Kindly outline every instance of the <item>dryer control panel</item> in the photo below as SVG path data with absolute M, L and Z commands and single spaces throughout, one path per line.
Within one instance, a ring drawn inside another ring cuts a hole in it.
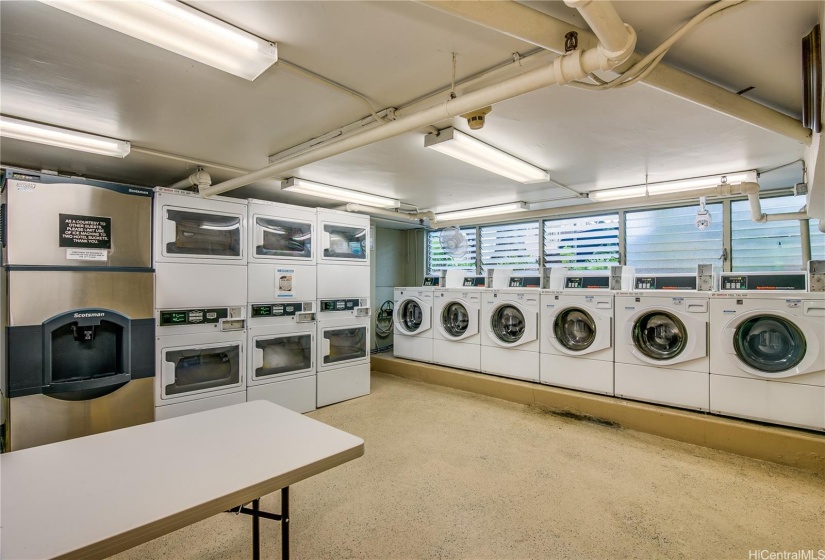
M 745 274 L 723 273 L 721 278 L 720 291 L 774 291 L 778 290 L 783 291 L 804 291 L 807 289 L 806 282 L 806 276 L 804 272 L 793 272 L 789 273 L 761 273 Z
M 278 317 L 293 316 L 305 310 L 305 305 L 301 302 L 280 303 L 280 302 L 271 304 L 255 304 L 251 305 L 251 317 Z M 306 311 L 312 311 L 311 303 Z
M 634 281 L 634 290 L 697 290 L 697 276 L 692 275 L 671 275 L 663 276 L 649 275 L 651 276 L 636 275 Z

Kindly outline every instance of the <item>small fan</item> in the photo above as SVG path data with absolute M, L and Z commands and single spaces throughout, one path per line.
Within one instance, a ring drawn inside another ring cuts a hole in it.
M 452 226 L 442 230 L 439 235 L 440 245 L 442 249 L 449 256 L 453 258 L 462 258 L 467 254 L 468 246 L 466 236 L 462 233 L 458 227 Z

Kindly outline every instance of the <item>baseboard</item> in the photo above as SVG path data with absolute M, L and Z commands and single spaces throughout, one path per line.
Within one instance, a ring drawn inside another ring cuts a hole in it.
M 525 382 L 382 355 L 372 355 L 370 368 L 374 371 L 493 397 L 521 404 L 545 406 L 555 410 L 593 417 L 610 424 L 675 440 L 785 465 L 825 476 L 825 434 L 775 426 L 677 409 Z

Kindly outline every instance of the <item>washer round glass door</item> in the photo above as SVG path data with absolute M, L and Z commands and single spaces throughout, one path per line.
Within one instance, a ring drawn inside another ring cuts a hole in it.
M 494 311 L 491 321 L 491 325 L 494 335 L 501 341 L 507 343 L 514 343 L 521 339 L 525 332 L 526 324 L 524 316 L 520 310 L 514 306 L 510 305 L 503 305 Z
M 798 365 L 804 357 L 806 352 L 806 341 L 802 332 L 789 320 L 773 315 L 762 315 L 748 319 L 738 326 L 734 334 L 734 348 L 737 356 L 746 364 L 754 369 L 768 373 L 775 373 L 791 369 Z
M 450 336 L 457 337 L 463 336 L 467 331 L 469 324 L 469 314 L 465 306 L 458 302 L 450 302 L 443 310 L 441 316 L 442 326 Z
M 591 315 L 584 310 L 579 308 L 571 308 L 563 311 L 557 315 L 553 324 L 553 329 L 556 339 L 566 348 L 570 350 L 577 351 L 585 350 L 593 344 L 596 336 L 596 325 Z
M 663 311 L 653 311 L 643 315 L 635 322 L 632 333 L 634 345 L 646 356 L 655 360 L 668 360 L 676 357 L 686 348 L 688 336 L 684 323 L 673 314 Z
M 404 329 L 409 332 L 415 332 L 420 329 L 423 319 L 423 312 L 420 305 L 414 300 L 406 300 L 401 304 L 401 308 L 399 316 L 401 320 L 401 324 Z

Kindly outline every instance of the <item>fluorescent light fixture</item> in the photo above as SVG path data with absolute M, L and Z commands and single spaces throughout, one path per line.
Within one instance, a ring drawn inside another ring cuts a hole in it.
M 255 79 L 277 61 L 277 46 L 175 0 L 88 1 L 66 0 L 40 0 L 48 5 L 154 45 L 251 81 Z
M 545 182 L 549 180 L 549 176 L 546 171 L 528 163 L 451 127 L 439 131 L 438 135 L 428 134 L 425 138 L 425 146 L 465 162 L 522 183 L 532 183 Z
M 758 179 L 755 170 L 724 175 L 720 175 L 691 179 L 671 181 L 596 191 L 589 193 L 588 198 L 597 201 L 607 201 L 677 193 L 713 187 L 723 184 L 738 184 L 744 182 L 754 182 Z
M 445 221 L 466 219 L 480 217 L 518 212 L 529 210 L 527 204 L 523 202 L 516 202 L 490 206 L 440 213 L 435 214 L 437 221 Z
M 335 186 L 328 185 L 293 177 L 288 179 L 282 189 L 290 192 L 346 202 L 350 202 L 383 208 L 396 208 L 400 206 L 400 202 L 396 199 L 350 190 Z
M 0 136 L 42 144 L 108 156 L 123 158 L 130 153 L 130 142 L 69 130 L 52 126 L 21 120 L 5 116 L 0 116 Z

